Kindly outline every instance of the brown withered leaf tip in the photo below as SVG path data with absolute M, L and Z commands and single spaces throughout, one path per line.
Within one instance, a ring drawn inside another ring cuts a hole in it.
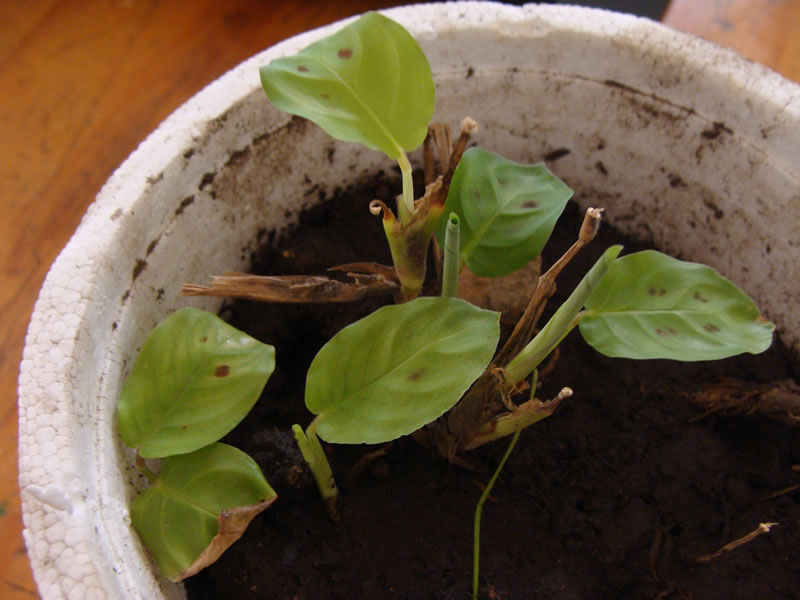
M 218 517 L 219 528 L 217 534 L 206 548 L 194 562 L 194 563 L 178 576 L 174 581 L 179 581 L 196 574 L 201 570 L 213 563 L 236 541 L 240 538 L 253 518 L 271 505 L 277 497 L 276 495 L 271 498 L 257 504 L 231 508 L 223 510 Z

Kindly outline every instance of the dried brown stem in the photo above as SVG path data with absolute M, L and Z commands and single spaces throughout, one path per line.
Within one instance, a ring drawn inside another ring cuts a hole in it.
M 450 185 L 454 172 L 466 149 L 472 134 L 478 130 L 478 124 L 470 117 L 465 117 L 462 121 L 459 135 L 454 146 L 447 162 L 442 164 L 442 168 L 444 172 L 444 178 L 443 187 L 445 190 L 445 197 Z M 444 169 L 444 164 L 447 164 L 447 170 Z
M 763 501 L 768 501 L 795 491 L 795 490 L 800 489 L 800 484 L 796 484 L 776 491 L 772 493 L 763 499 Z
M 707 409 L 702 414 L 692 418 L 691 421 L 697 421 L 716 413 L 727 414 L 758 414 L 781 421 L 789 425 L 800 426 L 800 387 L 791 379 L 765 383 L 754 383 L 733 378 L 725 378 L 716 383 L 702 387 L 688 397 L 690 401 Z
M 450 157 L 453 149 L 452 132 L 451 128 L 448 126 L 444 126 L 441 131 L 436 131 L 436 135 L 434 137 L 437 147 L 437 151 L 439 155 L 442 172 L 450 163 Z
M 466 148 L 472 133 L 478 130 L 477 122 L 467 116 L 462 122 L 459 137 L 453 147 L 452 140 L 452 133 L 449 125 L 436 123 L 429 126 L 429 134 L 425 142 L 424 152 L 426 191 L 425 197 L 420 202 L 426 199 L 430 206 L 444 206 L 454 172 Z M 440 188 L 436 189 L 431 187 L 435 177 L 433 153 L 430 144 L 431 139 L 436 146 L 442 172 Z M 441 250 L 434 238 L 432 242 L 437 281 L 441 279 L 442 263 Z
M 442 171 L 445 171 L 450 162 L 450 158 L 452 150 L 452 131 L 449 125 L 441 123 L 435 123 L 430 125 L 429 130 L 429 136 L 433 141 L 436 147 Z M 430 181 L 426 180 L 426 184 L 433 180 L 433 176 Z
M 436 178 L 435 163 L 435 158 L 431 141 L 431 129 L 429 126 L 428 134 L 425 139 L 423 145 L 423 168 L 425 185 L 430 184 Z
M 364 274 L 348 273 L 354 282 L 342 282 L 323 276 L 261 276 L 233 273 L 222 276 L 212 276 L 209 287 L 190 284 L 184 284 L 181 291 L 183 296 L 208 296 L 241 298 L 266 302 L 287 303 L 305 303 L 316 302 L 337 303 L 358 300 L 366 297 L 396 292 L 400 288 L 397 282 L 380 274 L 370 273 Z
M 548 301 L 556 291 L 556 279 L 563 269 L 581 249 L 595 237 L 599 226 L 603 209 L 589 208 L 586 213 L 578 235 L 578 240 L 540 277 L 533 295 L 523 315 L 492 364 L 499 366 L 505 366 L 532 338 L 539 320 Z
M 348 276 L 355 277 L 355 274 L 372 274 L 380 276 L 389 281 L 399 282 L 394 268 L 390 266 L 372 262 L 358 262 L 354 263 L 348 263 L 327 268 L 329 271 L 346 272 Z
M 723 554 L 733 550 L 755 539 L 761 535 L 770 531 L 771 527 L 778 525 L 777 523 L 760 523 L 756 529 L 749 533 L 723 546 L 718 550 L 712 554 L 701 556 L 695 559 L 698 563 L 706 563 L 717 558 Z
M 658 573 L 658 565 L 662 547 L 665 546 L 669 547 L 671 544 L 671 539 L 668 528 L 663 527 L 656 530 L 656 532 L 653 543 L 649 551 L 649 563 L 651 575 L 656 582 L 663 582 Z
M 441 187 L 435 190 L 427 189 L 425 196 L 431 206 L 444 206 L 454 172 L 466 148 L 471 136 L 478 128 L 477 123 L 469 117 L 462 119 L 460 134 L 451 150 L 445 147 L 449 145 L 450 135 L 448 127 L 438 125 L 430 127 L 429 131 L 435 135 L 434 139 L 440 156 L 440 161 L 443 172 L 441 179 Z M 443 133 L 446 128 L 447 133 Z

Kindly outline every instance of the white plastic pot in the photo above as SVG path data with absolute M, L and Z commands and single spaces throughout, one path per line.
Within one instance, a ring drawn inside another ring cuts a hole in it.
M 121 385 L 150 327 L 174 310 L 190 304 L 215 311 L 218 302 L 179 297 L 181 282 L 205 283 L 209 274 L 247 269 L 247 259 L 261 232 L 283 228 L 319 196 L 392 164 L 380 154 L 332 141 L 315 126 L 278 112 L 268 104 L 255 76 L 257 67 L 276 57 L 292 53 L 341 27 L 337 24 L 287 40 L 233 69 L 177 110 L 130 157 L 109 180 L 46 278 L 31 321 L 19 377 L 20 476 L 27 548 L 41 595 L 45 598 L 162 598 L 183 596 L 183 588 L 160 579 L 130 526 L 127 508 L 139 479 L 116 432 L 115 407 Z M 478 143 L 518 161 L 536 162 L 550 153 L 552 169 L 575 189 L 578 203 L 606 207 L 606 218 L 626 232 L 655 241 L 664 251 L 713 265 L 752 294 L 788 344 L 800 351 L 800 235 L 800 87 L 726 50 L 646 20 L 596 10 L 558 6 L 513 7 L 479 2 L 406 7 L 385 13 L 411 29 L 430 59 L 437 84 L 436 120 L 457 124 L 467 114 L 479 121 Z

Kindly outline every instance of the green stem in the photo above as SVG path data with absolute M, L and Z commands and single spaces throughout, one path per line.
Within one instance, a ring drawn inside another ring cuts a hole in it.
M 294 425 L 292 429 L 301 452 L 311 471 L 321 495 L 333 519 L 338 521 L 338 489 L 327 457 L 316 434 L 316 421 L 314 419 L 304 433 L 300 425 Z
M 477 600 L 478 596 L 479 576 L 480 544 L 480 530 L 482 509 L 497 479 L 519 438 L 521 430 L 517 430 L 514 434 L 505 453 L 493 475 L 486 487 L 477 504 L 474 521 L 473 567 L 473 584 L 472 599 Z
M 443 271 L 442 292 L 442 297 L 458 297 L 459 262 L 460 225 L 458 216 L 454 213 L 450 213 L 447 224 L 445 234 Z
M 544 327 L 527 346 L 522 349 L 505 367 L 504 378 L 506 385 L 510 387 L 527 377 L 550 353 L 560 342 L 578 323 L 582 315 L 581 311 L 591 292 L 595 289 L 622 249 L 622 246 L 616 245 L 607 249 L 584 277 L 566 301 L 559 308 Z
M 415 213 L 413 184 L 412 167 L 405 153 L 401 152 L 397 160 L 402 174 L 402 201 L 398 203 L 398 213 L 401 223 L 406 224 Z

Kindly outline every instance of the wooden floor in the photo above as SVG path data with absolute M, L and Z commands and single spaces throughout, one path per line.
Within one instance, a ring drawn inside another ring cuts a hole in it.
M 17 433 L 16 380 L 26 327 L 39 288 L 51 262 L 70 237 L 84 211 L 108 176 L 155 126 L 196 91 L 250 55 L 296 33 L 363 11 L 407 2 L 348 0 L 321 2 L 313 0 L 274 1 L 224 0 L 0 0 L 0 203 L 3 229 L 0 238 L 0 505 L 0 599 L 19 600 L 37 597 L 23 544 L 17 480 Z M 664 19 L 673 26 L 724 44 L 798 82 L 800 75 L 800 0 L 672 0 Z

